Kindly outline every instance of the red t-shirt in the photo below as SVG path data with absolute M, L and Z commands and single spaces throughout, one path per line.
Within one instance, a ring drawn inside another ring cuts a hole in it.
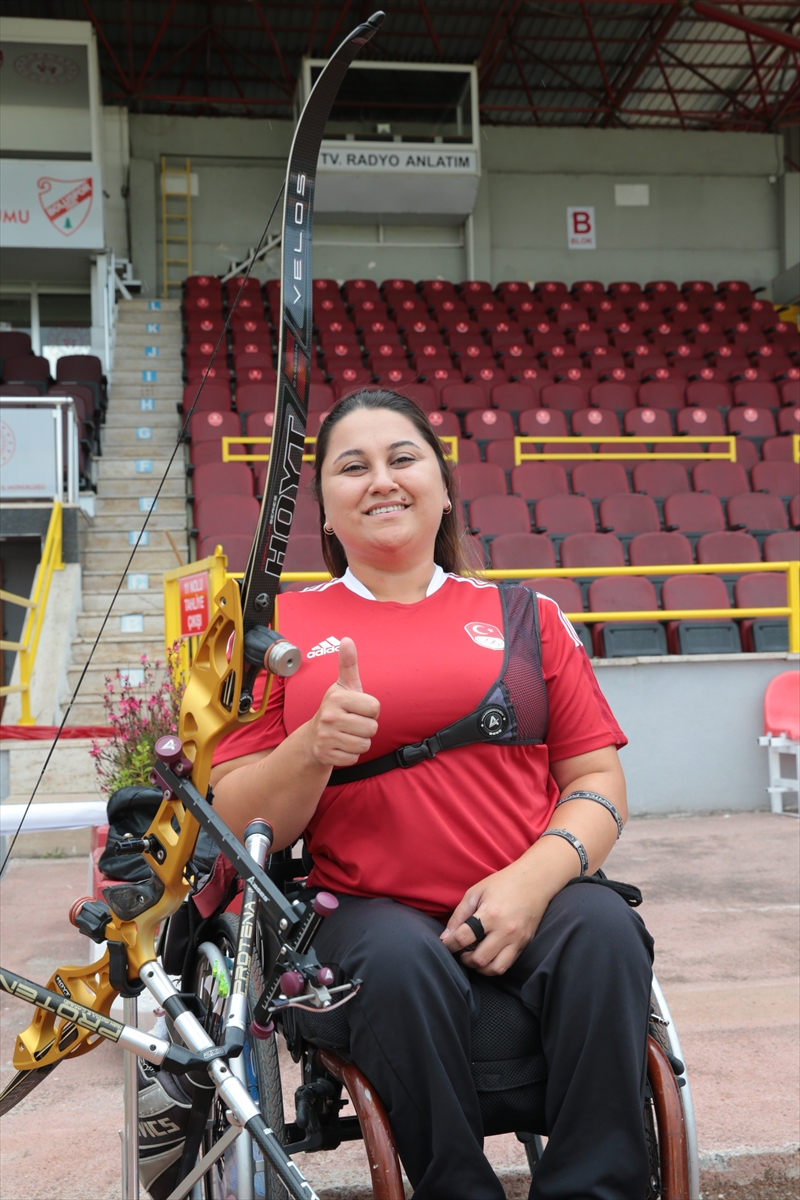
M 572 627 L 552 600 L 538 595 L 543 668 L 549 696 L 549 722 L 545 745 L 501 746 L 482 743 L 440 752 L 434 759 L 352 783 L 326 787 L 304 837 L 315 864 L 309 882 L 327 889 L 362 896 L 386 896 L 433 914 L 451 913 L 471 885 L 516 860 L 535 842 L 549 822 L 560 791 L 549 771 L 549 763 L 627 741 L 599 688 L 587 656 Z M 300 670 L 288 680 L 275 679 L 266 713 L 260 720 L 230 733 L 215 749 L 215 764 L 274 746 L 312 717 L 338 672 L 337 647 L 344 635 L 355 639 L 362 688 L 380 700 L 379 728 L 365 761 L 428 737 L 474 709 L 503 670 L 502 611 L 496 585 L 443 573 L 438 568 L 425 599 L 412 604 L 377 602 L 353 576 L 279 597 L 278 629 L 304 652 Z

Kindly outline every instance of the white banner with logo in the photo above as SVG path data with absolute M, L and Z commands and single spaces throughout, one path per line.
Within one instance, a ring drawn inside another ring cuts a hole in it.
M 0 417 L 0 499 L 48 499 L 61 494 L 61 488 L 57 485 L 56 421 L 53 408 L 14 408 L 4 405 Z
M 102 249 L 104 244 L 101 171 L 89 162 L 20 160 L 5 158 L 0 173 L 0 247 Z

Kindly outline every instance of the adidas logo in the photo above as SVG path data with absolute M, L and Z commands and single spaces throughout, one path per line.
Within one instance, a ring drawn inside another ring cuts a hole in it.
M 337 652 L 339 651 L 340 639 L 330 636 L 315 646 L 307 653 L 306 657 L 310 659 Z

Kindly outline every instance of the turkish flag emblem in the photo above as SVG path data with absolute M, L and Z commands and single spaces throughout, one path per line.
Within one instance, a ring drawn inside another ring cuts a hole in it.
M 69 237 L 84 224 L 91 209 L 93 198 L 93 182 L 91 178 L 85 178 L 67 181 L 44 176 L 37 180 L 40 204 L 44 213 L 54 228 L 65 237 Z

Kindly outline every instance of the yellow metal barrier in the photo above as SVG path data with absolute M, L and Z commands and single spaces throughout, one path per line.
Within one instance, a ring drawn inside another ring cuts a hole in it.
M 229 447 L 233 444 L 242 445 L 270 445 L 272 440 L 271 436 L 226 436 L 221 439 L 222 443 L 222 461 L 265 462 L 269 461 L 270 455 L 253 453 L 236 454 L 231 452 Z M 451 435 L 443 435 L 438 439 L 449 447 L 449 452 L 444 455 L 455 463 L 458 463 L 458 437 Z M 309 452 L 303 455 L 303 462 L 314 462 L 314 454 Z M 304 440 L 306 444 L 315 445 L 318 438 L 308 435 Z
M 20 642 L 0 641 L 0 650 L 13 650 L 19 652 L 20 672 L 20 684 L 0 687 L 0 696 L 21 692 L 21 715 L 19 724 L 27 726 L 36 725 L 30 710 L 30 688 L 53 572 L 64 568 L 62 553 L 62 504 L 56 501 L 53 507 L 31 600 L 0 590 L 0 599 L 28 609 Z
M 632 436 L 623 435 L 598 437 L 541 435 L 515 437 L 515 465 L 534 460 L 558 461 L 564 459 L 594 461 L 643 459 L 652 460 L 720 460 L 736 462 L 736 437 L 727 435 L 719 435 L 715 437 L 699 437 L 693 434 L 684 437 Z M 623 450 L 598 452 L 588 451 L 581 453 L 571 449 L 564 453 L 547 453 L 540 451 L 523 449 L 523 445 L 558 444 L 565 444 L 565 448 L 581 445 L 618 444 L 629 444 L 642 446 L 642 450 L 629 453 Z M 680 451 L 679 447 L 688 443 L 727 443 L 727 451 Z M 655 452 L 644 447 L 655 445 L 675 445 L 676 452 L 663 451 Z
M 739 619 L 759 617 L 788 617 L 790 653 L 800 653 L 800 560 L 765 563 L 699 564 L 686 565 L 528 569 L 487 569 L 475 573 L 482 578 L 500 580 L 520 580 L 528 578 L 596 578 L 608 576 L 668 576 L 682 574 L 718 574 L 785 573 L 787 582 L 787 606 L 742 608 L 588 612 L 583 611 L 564 614 L 572 621 L 585 623 L 626 620 L 679 620 L 696 618 L 717 619 Z M 330 580 L 330 575 L 327 571 L 284 572 L 282 582 L 305 582 L 309 584 Z M 179 619 L 167 617 L 166 628 L 176 628 Z M 193 564 L 182 571 L 187 573 L 203 564 Z M 231 577 L 240 578 L 241 574 L 233 573 Z
M 792 434 L 793 460 L 796 463 L 800 463 L 800 434 Z
M 214 600 L 228 577 L 226 556 L 218 544 L 213 555 L 193 563 L 164 572 L 163 581 L 165 628 L 165 645 L 169 651 L 177 643 L 179 648 L 172 672 L 176 680 L 182 676 L 185 681 L 200 638 L 205 631 L 213 612 Z

